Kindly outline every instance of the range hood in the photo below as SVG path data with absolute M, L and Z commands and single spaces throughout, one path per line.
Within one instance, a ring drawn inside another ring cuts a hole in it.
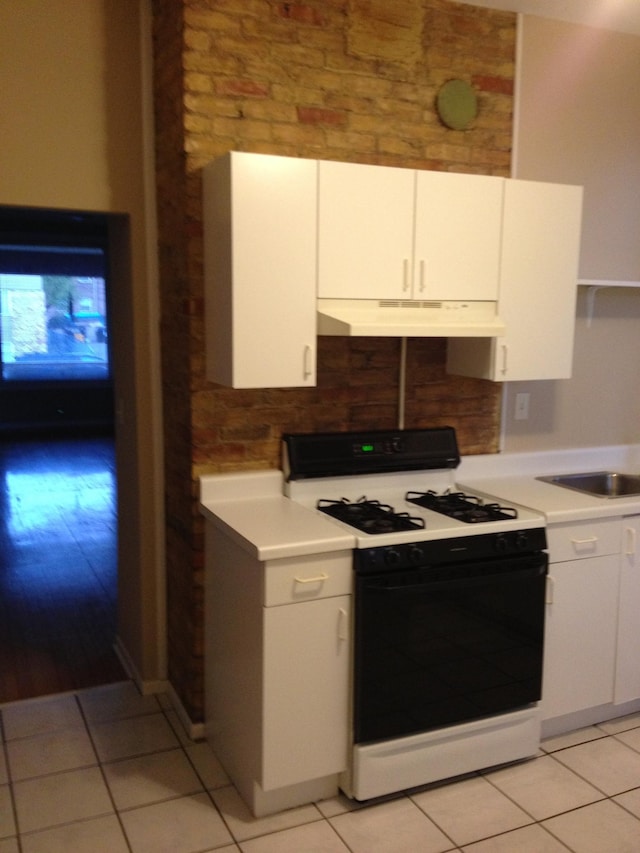
M 496 337 L 505 334 L 505 326 L 498 316 L 496 301 L 423 301 L 339 299 L 317 299 L 317 335 L 385 337 Z

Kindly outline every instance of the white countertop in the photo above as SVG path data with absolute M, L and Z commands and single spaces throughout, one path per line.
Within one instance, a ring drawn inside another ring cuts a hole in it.
M 470 492 L 489 495 L 506 504 L 515 503 L 542 513 L 548 524 L 640 514 L 640 498 L 598 498 L 537 480 L 538 476 L 605 470 L 632 473 L 640 473 L 640 444 L 623 446 L 575 449 L 523 454 L 496 454 L 464 457 L 456 473 L 456 482 Z M 280 469 L 204 476 L 200 478 L 201 513 L 260 561 L 353 549 L 356 537 L 329 519 L 283 496 L 283 477 Z
M 201 513 L 210 521 L 260 561 L 354 549 L 355 537 L 328 519 L 299 505 L 282 494 L 282 473 L 278 470 L 219 475 L 206 475 L 200 478 Z
M 471 492 L 479 492 L 499 498 L 505 503 L 514 502 L 541 512 L 549 524 L 591 519 L 640 514 L 640 498 L 605 498 L 586 495 L 569 489 L 537 480 L 538 476 L 608 470 L 623 473 L 640 473 L 640 448 L 635 445 L 620 446 L 564 450 L 526 454 L 500 454 L 464 458 L 457 475 L 457 482 Z

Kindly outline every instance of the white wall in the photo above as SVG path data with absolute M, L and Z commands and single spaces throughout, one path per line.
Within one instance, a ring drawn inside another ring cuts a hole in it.
M 523 15 L 521 21 L 514 161 L 514 175 L 520 178 L 582 184 L 585 188 L 580 278 L 640 280 L 640 40 L 638 36 Z M 508 384 L 503 399 L 504 449 L 513 451 L 626 443 L 640 440 L 640 290 L 617 289 L 597 292 L 591 325 L 587 317 L 587 292 L 582 286 L 578 290 L 574 374 L 570 380 Z M 514 421 L 515 392 L 530 392 L 530 420 Z M 544 347 L 544 329 L 533 330 Z

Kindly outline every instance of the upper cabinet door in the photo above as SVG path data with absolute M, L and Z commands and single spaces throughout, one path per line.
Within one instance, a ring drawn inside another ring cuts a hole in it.
M 442 301 L 452 300 L 495 301 L 498 294 L 501 231 L 504 179 L 498 177 L 429 171 L 418 171 L 417 178 L 414 282 L 414 298 Z
M 581 233 L 582 187 L 518 180 L 510 180 L 506 186 L 499 313 L 507 328 L 505 337 L 499 341 L 494 378 L 509 380 L 550 379 L 570 378 L 572 370 L 578 266 Z
M 207 375 L 210 380 L 236 388 L 294 387 L 315 385 L 316 307 L 317 161 L 240 152 L 232 152 L 208 164 L 203 173 L 203 182 Z
M 323 298 L 398 299 L 411 298 L 411 278 L 413 247 L 413 218 L 415 183 L 415 171 L 407 169 L 335 162 L 320 161 L 319 169 L 318 297 Z
M 504 182 L 503 178 L 332 162 L 319 162 L 319 298 L 401 299 L 449 301 L 462 300 L 496 300 L 498 289 L 501 221 Z
M 506 327 L 505 335 L 496 339 L 450 339 L 448 349 L 448 372 L 498 381 L 516 381 L 561 379 L 571 377 L 572 365 L 582 201 L 582 187 L 509 179 L 505 185 L 503 228 L 498 312 Z

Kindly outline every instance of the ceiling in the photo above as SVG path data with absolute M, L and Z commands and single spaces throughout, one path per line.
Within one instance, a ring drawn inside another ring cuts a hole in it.
M 552 18 L 612 30 L 640 35 L 640 0 L 458 0 L 473 5 L 515 12 L 520 12 L 546 18 Z

